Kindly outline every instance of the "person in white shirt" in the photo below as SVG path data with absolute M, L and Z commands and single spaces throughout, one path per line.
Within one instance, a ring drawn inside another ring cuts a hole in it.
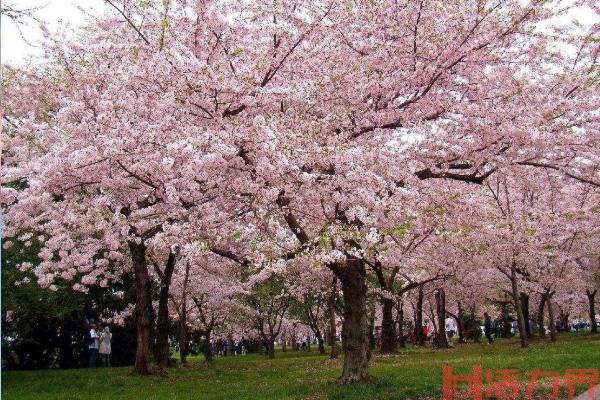
M 455 320 L 453 318 L 449 317 L 445 319 L 445 329 L 447 334 L 449 338 L 451 338 L 457 333 L 457 329 Z
M 99 347 L 99 338 L 96 331 L 96 324 L 91 322 L 90 327 L 89 336 L 87 340 L 88 344 L 89 356 L 89 368 L 95 368 L 96 366 Z

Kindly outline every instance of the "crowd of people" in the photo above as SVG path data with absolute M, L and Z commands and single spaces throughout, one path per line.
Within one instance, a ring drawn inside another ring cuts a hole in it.
M 504 321 L 499 318 L 495 320 L 488 312 L 484 312 L 482 320 L 475 316 L 471 316 L 468 321 L 463 321 L 462 332 L 459 332 L 459 328 L 454 317 L 448 317 L 445 321 L 444 327 L 447 338 L 451 339 L 458 335 L 465 340 L 472 340 L 476 338 L 483 337 L 490 345 L 494 343 L 494 339 L 498 337 L 507 337 L 515 335 L 519 332 L 519 326 L 518 321 L 511 319 L 508 321 Z M 438 337 L 438 330 L 433 321 L 428 319 L 424 319 L 420 329 L 420 338 L 412 320 L 405 320 L 403 326 L 403 334 L 398 338 L 402 343 L 405 339 L 415 345 L 419 344 L 421 339 L 423 343 L 430 343 L 435 345 Z M 569 321 L 557 318 L 555 326 L 557 332 L 578 332 L 586 329 L 590 329 L 590 322 L 580 318 Z M 533 320 L 529 320 L 529 331 L 538 331 L 538 324 Z M 381 332 L 376 329 L 375 334 L 376 348 L 380 341 Z M 550 326 L 544 326 L 545 334 L 550 335 Z M 453 342 L 450 340 L 450 346 Z
M 226 338 L 211 339 L 210 343 L 212 354 L 216 356 L 239 355 L 245 356 L 247 349 L 247 342 L 244 336 L 239 340 L 237 339 L 233 340 L 229 340 Z M 228 353 L 228 348 L 230 350 Z
M 295 343 L 294 350 L 299 351 L 301 350 L 310 351 L 310 346 L 311 340 L 309 337 L 305 337 L 302 339 L 298 339 Z

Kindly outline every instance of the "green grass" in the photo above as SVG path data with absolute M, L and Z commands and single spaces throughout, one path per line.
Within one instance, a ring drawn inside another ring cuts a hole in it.
M 600 368 L 600 337 L 578 334 L 559 336 L 559 342 L 535 341 L 525 350 L 520 349 L 516 340 L 499 340 L 491 346 L 484 344 L 459 345 L 449 350 L 410 347 L 394 356 L 374 356 L 371 361 L 371 371 L 378 383 L 338 387 L 335 383 L 341 369 L 341 360 L 331 360 L 314 352 L 278 352 L 274 361 L 255 355 L 217 359 L 212 367 L 206 367 L 200 358 L 192 358 L 188 366 L 171 368 L 167 377 L 141 377 L 128 375 L 132 368 L 24 371 L 3 371 L 2 376 L 2 400 L 42 399 L 46 400 L 93 399 L 253 399 L 408 399 L 441 398 L 442 365 L 452 364 L 455 373 L 468 373 L 475 364 L 494 370 L 506 368 L 518 368 L 520 378 L 526 383 L 525 372 L 537 368 L 562 372 L 567 368 Z M 566 392 L 562 391 L 561 398 L 566 398 Z M 540 396 L 547 392 L 539 391 Z

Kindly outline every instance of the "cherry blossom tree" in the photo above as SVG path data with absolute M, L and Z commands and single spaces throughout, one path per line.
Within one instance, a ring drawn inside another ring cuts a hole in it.
M 477 210 L 476 198 L 489 179 L 510 176 L 517 184 L 533 171 L 545 172 L 564 185 L 582 185 L 597 193 L 598 132 L 597 28 L 564 31 L 553 20 L 569 8 L 595 6 L 589 1 L 435 1 L 358 3 L 349 1 L 248 2 L 150 1 L 121 8 L 112 2 L 115 13 L 98 17 L 77 40 L 49 37 L 48 61 L 28 71 L 11 70 L 15 80 L 8 97 L 4 121 L 9 131 L 8 159 L 3 161 L 3 181 L 24 181 L 23 190 L 3 189 L 8 236 L 27 229 L 47 236 L 36 271 L 40 283 L 48 286 L 57 275 L 89 285 L 115 280 L 126 270 L 135 274 L 138 341 L 137 373 L 149 373 L 149 248 L 171 248 L 162 238 L 198 241 L 214 254 L 249 268 L 265 268 L 273 263 L 297 260 L 307 266 L 324 266 L 336 276 L 342 291 L 344 364 L 340 383 L 368 382 L 367 265 L 373 234 L 406 224 L 410 216 L 402 203 L 448 187 L 463 197 L 474 196 L 466 212 Z M 498 263 L 517 255 L 506 238 L 527 240 L 527 227 L 520 225 L 504 235 L 487 231 L 486 235 L 503 256 Z M 271 342 L 281 323 L 282 314 L 268 328 Z M 481 204 L 481 215 L 491 215 L 493 204 Z M 508 270 L 514 278 L 521 267 L 511 263 Z M 517 215 L 527 216 L 525 200 Z M 560 44 L 576 51 L 555 51 Z M 518 311 L 518 287 L 512 287 Z M 268 301 L 284 300 L 271 292 Z M 242 246 L 236 236 L 249 240 Z

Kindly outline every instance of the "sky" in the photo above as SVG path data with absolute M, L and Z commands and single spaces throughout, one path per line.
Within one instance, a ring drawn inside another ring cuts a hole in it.
M 111 7 L 102 0 L 0 0 L 5 4 L 9 4 L 20 9 L 35 7 L 42 7 L 36 14 L 37 18 L 47 23 L 52 33 L 67 25 L 71 28 L 75 28 L 86 23 L 86 15 L 79 7 L 94 14 L 105 12 Z M 19 66 L 25 66 L 31 58 L 43 54 L 42 46 L 36 45 L 42 37 L 40 29 L 35 23 L 29 23 L 25 26 L 21 25 L 21 32 L 15 23 L 2 15 L 0 22 L 0 57 L 1 63 Z M 569 25 L 574 17 L 584 25 L 588 27 L 597 21 L 597 16 L 590 10 L 581 9 L 561 18 L 563 23 Z
M 35 13 L 36 17 L 48 24 L 52 33 L 64 25 L 72 27 L 80 26 L 86 22 L 85 14 L 78 8 L 80 7 L 89 12 L 95 13 L 104 12 L 108 7 L 102 0 L 2 0 L 3 4 L 8 4 L 19 9 L 26 9 L 36 7 L 43 7 Z M 42 38 L 41 31 L 35 22 L 28 21 L 26 25 L 20 25 L 21 33 L 13 21 L 2 15 L 0 22 L 0 57 L 2 64 L 21 65 L 26 64 L 31 56 L 43 54 L 43 48 L 34 45 Z

